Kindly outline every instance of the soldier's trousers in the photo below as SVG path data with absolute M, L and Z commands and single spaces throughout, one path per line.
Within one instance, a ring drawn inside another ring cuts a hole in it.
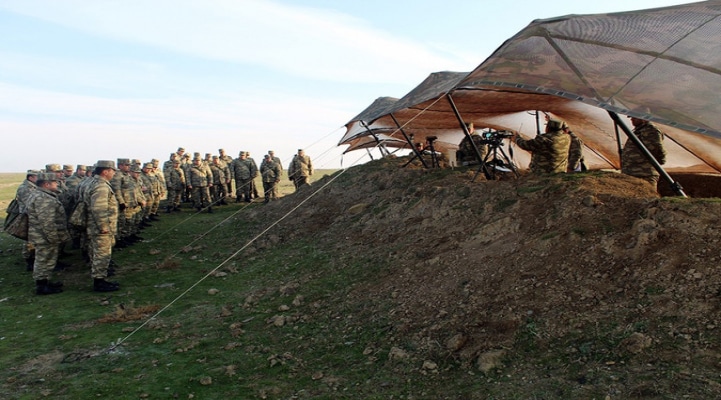
M 42 243 L 38 244 L 34 244 L 35 250 L 35 259 L 33 271 L 33 276 L 34 280 L 49 279 L 53 269 L 57 262 L 59 254 L 59 248 L 58 244 L 50 244 Z
M 111 259 L 112 252 L 112 248 L 115 243 L 114 236 L 110 234 L 103 234 L 88 231 L 88 236 L 89 240 L 88 253 L 90 259 L 91 269 L 91 276 L 95 279 L 105 279 L 107 276 L 108 267 Z
M 236 179 L 236 186 L 237 190 L 236 195 L 238 199 L 250 200 L 250 197 L 252 189 L 251 185 L 253 180 L 250 178 L 248 179 Z
M 196 187 L 194 186 L 191 193 L 193 202 L 193 206 L 196 208 L 204 208 L 210 205 L 211 201 L 210 200 L 210 193 L 208 187 Z
M 274 195 L 275 190 L 278 183 L 274 181 L 270 182 L 266 182 L 264 181 L 263 183 L 265 202 L 267 202 L 275 198 Z
M 184 189 L 176 190 L 169 188 L 167 197 L 168 201 L 168 205 L 172 208 L 179 207 L 181 202 L 183 190 Z

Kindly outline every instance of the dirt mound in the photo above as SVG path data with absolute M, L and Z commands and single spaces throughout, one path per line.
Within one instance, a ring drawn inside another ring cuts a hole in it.
M 364 305 L 368 318 L 386 318 L 393 322 L 388 341 L 411 348 L 418 358 L 448 359 L 486 372 L 488 355 L 501 354 L 508 364 L 530 376 L 539 371 L 528 362 L 507 360 L 531 350 L 559 353 L 559 363 L 578 362 L 583 368 L 621 362 L 630 376 L 657 376 L 660 365 L 697 376 L 701 380 L 717 379 L 721 356 L 718 337 L 721 287 L 719 234 L 721 203 L 713 199 L 684 199 L 659 197 L 655 190 L 640 180 L 615 173 L 598 172 L 540 177 L 528 175 L 516 180 L 471 182 L 474 170 L 431 170 L 400 168 L 405 160 L 386 159 L 355 167 L 326 178 L 296 194 L 256 211 L 256 217 L 280 216 L 303 203 L 274 233 L 281 242 L 298 236 L 313 237 L 337 251 L 341 258 L 361 258 L 368 263 L 388 264 L 384 276 L 355 288 L 349 301 Z M 645 393 L 645 383 L 628 381 L 624 393 Z

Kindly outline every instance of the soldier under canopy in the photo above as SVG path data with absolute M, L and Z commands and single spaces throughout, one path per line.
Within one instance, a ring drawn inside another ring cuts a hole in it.
M 459 148 L 456 153 L 456 159 L 459 164 L 464 166 L 480 164 L 478 160 L 480 155 L 480 160 L 484 160 L 488 151 L 487 144 L 485 144 L 482 136 L 475 131 L 473 123 L 465 123 L 466 128 L 470 136 L 465 136 L 459 144 Z M 479 154 L 477 154 L 476 149 L 477 149 Z
M 539 135 L 532 139 L 523 139 L 517 134 L 514 135 L 515 142 L 519 148 L 532 152 L 529 168 L 532 172 L 537 174 L 548 173 L 565 173 L 567 169 L 567 165 L 569 150 L 571 142 L 571 137 L 562 130 L 567 127 L 566 122 L 559 119 L 552 118 L 548 118 L 545 130 L 545 134 Z

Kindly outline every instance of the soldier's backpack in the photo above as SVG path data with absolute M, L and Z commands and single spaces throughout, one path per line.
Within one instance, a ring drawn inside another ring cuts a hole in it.
M 6 210 L 8 214 L 4 222 L 3 228 L 5 232 L 19 239 L 26 240 L 28 239 L 28 234 L 29 222 L 28 215 L 24 212 L 20 212 L 20 207 L 16 199 L 13 199 Z

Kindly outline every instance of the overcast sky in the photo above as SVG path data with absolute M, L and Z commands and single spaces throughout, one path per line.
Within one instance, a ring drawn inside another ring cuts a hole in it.
M 2 144 L 1 173 L 43 168 L 46 163 L 91 164 L 100 159 L 132 158 L 164 160 L 181 145 L 188 151 L 215 154 L 222 147 L 235 158 L 240 150 L 249 150 L 258 163 L 271 148 L 286 164 L 298 148 L 304 148 L 318 168 L 338 168 L 369 160 L 361 150 L 340 156 L 345 147 L 336 147 L 345 130 L 342 126 L 380 96 L 402 97 L 433 71 L 472 71 L 499 46 L 533 20 L 563 15 L 625 11 L 686 3 L 678 1 L 650 0 L 563 1 L 483 0 L 408 1 L 404 0 L 309 0 L 287 1 L 238 0 L 0 0 L 0 129 Z

